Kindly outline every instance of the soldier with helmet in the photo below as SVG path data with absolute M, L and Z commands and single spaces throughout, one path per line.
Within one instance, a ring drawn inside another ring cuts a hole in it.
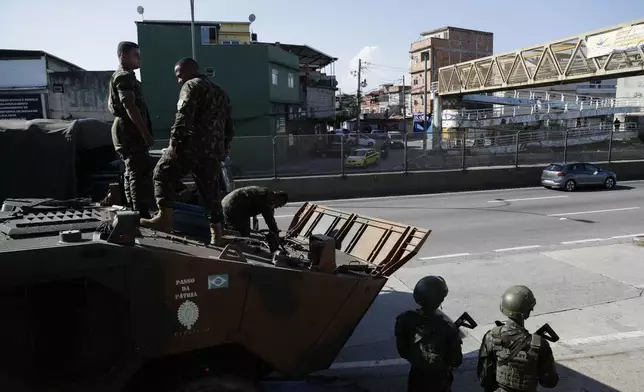
M 439 276 L 428 276 L 421 279 L 416 285 L 413 292 L 414 301 L 421 307 L 401 313 L 396 319 L 395 330 L 397 349 L 400 356 L 410 362 L 411 368 L 408 379 L 408 392 L 421 391 L 450 392 L 453 378 L 452 370 L 462 364 L 463 357 L 461 349 L 462 341 L 457 327 L 444 316 L 438 309 L 448 293 L 448 288 L 444 279 Z
M 536 300 L 531 290 L 525 286 L 512 286 L 506 290 L 501 299 L 500 311 L 509 318 L 505 324 L 493 328 L 484 335 L 480 349 L 477 370 L 479 381 L 486 392 L 506 392 L 523 391 L 532 392 L 536 391 L 538 385 L 548 388 L 553 388 L 557 386 L 559 379 L 551 349 L 547 341 L 541 336 L 537 334 L 531 334 L 524 328 L 524 322 L 529 316 L 536 304 Z

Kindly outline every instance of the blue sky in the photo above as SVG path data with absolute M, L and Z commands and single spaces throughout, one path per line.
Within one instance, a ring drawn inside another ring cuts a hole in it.
M 322 1 L 300 0 L 195 0 L 196 20 L 247 20 L 249 14 L 254 13 L 257 18 L 252 27 L 261 41 L 306 44 L 339 59 L 334 68 L 343 92 L 354 92 L 357 81 L 348 74 L 351 69 L 356 69 L 358 56 L 374 64 L 366 75 L 369 91 L 382 83 L 399 81 L 409 68 L 409 44 L 419 37 L 420 32 L 448 25 L 494 32 L 494 54 L 546 42 L 644 17 L 644 0 L 542 0 L 536 1 L 514 0 L 459 0 L 445 1 L 407 0 L 399 2 L 380 0 L 328 0 Z M 144 6 L 146 19 L 190 20 L 189 0 L 115 0 L 105 1 L 57 0 L 0 0 L 2 13 L 0 28 L 0 48 L 35 49 L 46 51 L 91 70 L 111 70 L 116 66 L 115 47 L 120 40 L 137 40 L 135 20 L 140 20 L 135 7 Z

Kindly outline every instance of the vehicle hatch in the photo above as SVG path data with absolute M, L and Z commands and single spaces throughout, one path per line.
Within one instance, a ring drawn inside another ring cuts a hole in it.
M 339 245 L 339 250 L 350 255 L 369 266 L 372 274 L 379 276 L 389 276 L 414 257 L 432 231 L 403 224 L 346 212 L 315 204 L 305 203 L 295 215 L 288 230 L 287 238 L 308 244 L 308 238 L 313 234 L 322 234 L 334 237 Z

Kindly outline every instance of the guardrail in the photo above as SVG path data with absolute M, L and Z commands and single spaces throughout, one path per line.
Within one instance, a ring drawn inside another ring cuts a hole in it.
M 531 115 L 539 113 L 566 113 L 570 111 L 575 111 L 594 110 L 606 108 L 639 108 L 640 113 L 644 107 L 644 99 L 613 98 L 588 101 L 581 100 L 574 102 L 545 101 L 542 103 L 529 106 L 503 106 L 487 109 L 464 109 L 452 110 L 459 119 L 471 121 L 502 117 L 511 117 L 521 115 Z M 443 111 L 443 120 L 452 120 L 454 116 L 450 111 Z
M 644 145 L 638 137 L 639 130 L 636 123 L 625 123 L 616 131 L 611 127 L 593 127 L 562 129 L 524 130 L 456 130 L 445 133 L 433 141 L 431 133 L 424 143 L 425 133 L 410 133 L 393 142 L 385 152 L 382 148 L 383 139 L 362 138 L 360 144 L 340 143 L 329 143 L 324 135 L 280 135 L 273 137 L 236 137 L 231 145 L 232 173 L 234 178 L 273 178 L 298 176 L 337 175 L 344 176 L 348 174 L 397 172 L 404 173 L 420 170 L 439 170 L 456 169 L 465 170 L 469 167 L 546 164 L 556 161 L 612 161 L 644 159 Z M 167 141 L 158 140 L 157 147 L 167 147 Z
M 475 95 L 493 96 L 501 98 L 506 98 L 532 100 L 540 100 L 545 102 L 549 101 L 554 102 L 571 103 L 578 104 L 582 102 L 589 104 L 593 104 L 599 101 L 603 101 L 607 99 L 616 99 L 614 98 L 607 98 L 571 93 L 552 91 L 530 90 L 515 90 L 506 92 L 502 95 L 495 93 L 484 92 L 477 94 L 471 94 Z

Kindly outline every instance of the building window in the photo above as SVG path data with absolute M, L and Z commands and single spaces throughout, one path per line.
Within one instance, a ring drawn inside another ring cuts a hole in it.
M 211 67 L 205 67 L 205 72 L 206 76 L 210 77 L 214 77 L 215 73 L 213 68 Z
M 418 79 L 414 78 L 413 83 L 413 85 L 418 85 Z
M 278 70 L 274 68 L 272 70 L 272 84 L 276 86 L 278 85 Z
M 294 88 L 294 75 L 291 73 L 289 73 L 288 76 L 288 87 L 290 88 Z

